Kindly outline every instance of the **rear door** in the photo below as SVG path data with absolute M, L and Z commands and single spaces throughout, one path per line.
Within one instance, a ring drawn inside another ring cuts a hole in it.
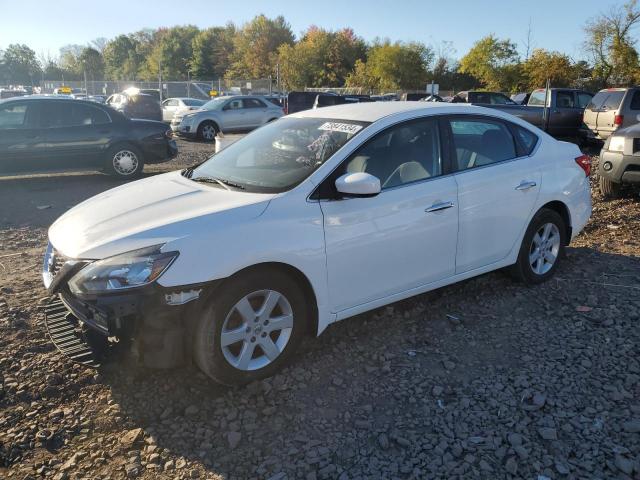
M 39 102 L 30 101 L 26 102 L 12 101 L 0 105 L 0 173 L 26 172 L 36 169 L 43 158 L 42 133 L 38 125 Z
M 459 218 L 456 265 L 456 274 L 462 273 L 487 266 L 505 259 L 514 248 L 518 248 L 517 242 L 526 225 L 536 201 L 540 187 L 541 173 L 534 160 L 529 154 L 535 147 L 537 137 L 527 129 L 496 119 L 483 116 L 455 115 L 448 118 L 453 147 L 453 167 L 458 188 Z M 526 150 L 511 132 L 530 139 Z
M 41 119 L 44 137 L 48 154 L 47 159 L 48 167 L 52 169 L 69 169 L 100 166 L 110 138 L 113 133 L 113 125 L 108 114 L 100 108 L 80 103 L 65 101 L 53 101 L 44 103 Z
M 164 101 L 162 106 L 163 116 L 163 122 L 171 122 L 175 113 L 180 105 L 179 100 L 175 99 L 169 99 Z

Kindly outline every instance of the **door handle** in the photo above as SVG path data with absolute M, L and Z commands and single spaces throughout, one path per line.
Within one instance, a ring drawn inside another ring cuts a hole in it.
M 527 190 L 536 186 L 537 184 L 536 182 L 530 181 L 522 181 L 519 185 L 515 187 L 515 190 L 519 190 L 522 191 Z
M 435 203 L 431 206 L 425 209 L 425 213 L 430 213 L 439 211 L 454 207 L 454 203 L 450 201 L 446 202 L 441 202 Z

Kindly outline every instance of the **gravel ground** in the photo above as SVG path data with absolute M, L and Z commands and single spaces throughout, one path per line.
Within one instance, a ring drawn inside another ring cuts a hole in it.
M 46 337 L 41 308 L 45 294 L 38 275 L 48 224 L 74 203 L 118 183 L 105 175 L 81 174 L 0 179 L 0 478 L 238 478 L 298 479 L 519 478 L 535 479 L 592 478 L 640 479 L 640 237 L 640 201 L 637 195 L 604 203 L 594 187 L 594 216 L 570 249 L 554 281 L 527 289 L 498 271 L 332 325 L 319 339 L 306 341 L 289 368 L 272 378 L 237 390 L 213 385 L 192 366 L 170 371 L 149 371 L 119 359 L 96 371 L 72 364 L 56 352 Z M 149 168 L 149 174 L 186 166 L 206 158 L 213 147 L 181 141 L 179 158 L 170 163 Z

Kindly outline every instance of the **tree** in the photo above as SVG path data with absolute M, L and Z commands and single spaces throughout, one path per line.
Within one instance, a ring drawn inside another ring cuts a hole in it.
M 433 50 L 421 43 L 415 42 L 406 43 L 398 42 L 392 43 L 388 40 L 382 41 L 377 40 L 368 52 L 366 63 L 358 61 L 353 71 L 347 78 L 347 86 L 357 86 L 375 90 L 411 90 L 424 89 L 428 78 L 428 69 L 434 57 Z
M 137 78 L 137 72 L 142 59 L 138 53 L 139 41 L 127 35 L 120 35 L 109 41 L 105 46 L 103 55 L 105 74 L 108 79 L 117 80 L 132 80 Z
M 169 80 L 180 80 L 188 78 L 189 66 L 193 54 L 192 45 L 194 39 L 199 31 L 197 27 L 190 25 L 159 29 L 154 37 L 153 46 L 150 53 L 147 57 L 139 72 L 142 79 L 149 80 L 155 80 L 158 78 L 159 68 L 161 68 L 163 78 Z
M 40 67 L 37 61 L 35 52 L 26 45 L 22 44 L 10 44 L 3 53 L 3 68 L 5 72 L 6 78 L 9 83 L 20 84 L 33 84 L 33 80 L 34 76 L 38 76 L 40 72 Z
M 513 89 L 518 80 L 517 69 L 513 66 L 519 62 L 515 44 L 508 40 L 500 40 L 492 34 L 476 42 L 471 49 L 460 61 L 459 72 L 469 74 L 478 79 L 482 86 L 490 90 L 507 91 Z
M 584 48 L 590 53 L 594 67 L 593 76 L 599 80 L 602 86 L 613 84 L 631 84 L 639 78 L 638 54 L 631 36 L 632 29 L 640 23 L 640 10 L 636 0 L 631 0 L 624 5 L 612 7 L 607 13 L 602 13 L 586 23 L 585 30 L 587 37 Z
M 190 62 L 191 75 L 195 78 L 204 79 L 209 79 L 222 78 L 230 66 L 234 45 L 234 38 L 236 34 L 236 28 L 234 24 L 230 23 L 225 27 L 214 27 L 199 32 L 194 38 L 192 42 L 192 56 Z
M 104 62 L 102 54 L 96 49 L 89 47 L 85 47 L 80 54 L 78 58 L 78 63 L 84 74 L 85 71 L 89 79 L 100 79 L 104 78 Z
M 543 49 L 534 49 L 531 55 L 523 64 L 523 71 L 527 80 L 527 85 L 529 90 L 544 87 L 548 78 L 553 87 L 566 87 L 571 86 L 576 78 L 576 70 L 569 57 L 558 52 L 550 52 Z
M 237 32 L 234 42 L 234 50 L 232 66 L 225 76 L 229 78 L 265 78 L 274 74 L 278 57 L 277 53 L 280 46 L 284 44 L 294 45 L 294 37 L 290 26 L 281 15 L 272 20 L 263 15 L 259 15 L 245 25 Z
M 311 26 L 296 45 L 283 44 L 278 51 L 282 84 L 289 89 L 308 87 L 335 87 L 342 86 L 350 72 L 354 69 L 356 61 L 366 59 L 366 45 L 363 39 L 357 37 L 351 29 L 345 29 L 335 32 Z

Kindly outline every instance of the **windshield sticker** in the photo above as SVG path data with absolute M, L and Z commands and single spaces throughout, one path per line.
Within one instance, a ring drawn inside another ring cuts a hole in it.
M 362 126 L 353 124 L 334 122 L 327 122 L 317 128 L 320 130 L 339 132 L 350 134 L 354 134 L 363 128 Z

